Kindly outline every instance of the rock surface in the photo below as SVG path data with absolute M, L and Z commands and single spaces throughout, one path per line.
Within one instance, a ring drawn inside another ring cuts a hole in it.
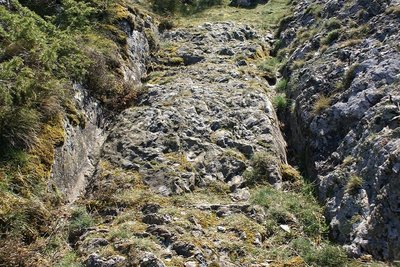
M 264 55 L 263 39 L 251 27 L 229 23 L 213 23 L 191 28 L 177 29 L 163 34 L 160 53 L 153 59 L 153 72 L 147 84 L 147 92 L 142 95 L 137 106 L 125 110 L 116 119 L 102 148 L 100 161 L 87 189 L 86 199 L 95 210 L 101 214 L 105 224 L 112 229 L 106 233 L 93 232 L 82 236 L 76 245 L 82 256 L 87 258 L 88 266 L 108 266 L 117 259 L 125 259 L 120 265 L 149 266 L 209 266 L 216 264 L 223 266 L 239 266 L 232 259 L 239 256 L 245 267 L 249 261 L 267 265 L 266 255 L 254 257 L 255 251 L 263 245 L 265 213 L 262 207 L 251 204 L 247 178 L 245 172 L 251 171 L 251 160 L 256 154 L 270 155 L 269 176 L 265 175 L 260 183 L 270 183 L 279 188 L 282 183 L 281 164 L 286 163 L 286 144 L 282 136 L 274 108 L 270 100 L 267 81 L 251 72 L 248 66 L 239 66 L 238 61 Z M 105 256 L 95 256 L 93 249 L 113 251 Z M 108 239 L 109 245 L 99 248 L 94 241 Z
M 286 122 L 290 130 L 290 144 L 302 158 L 309 173 L 317 181 L 320 200 L 325 204 L 332 237 L 346 246 L 349 253 L 358 256 L 367 253 L 386 260 L 400 258 L 400 216 L 399 209 L 400 193 L 399 189 L 400 143 L 399 129 L 400 123 L 400 52 L 398 45 L 400 41 L 400 22 L 398 1 L 363 1 L 358 1 L 299 1 L 295 6 L 295 14 L 281 25 L 280 42 L 283 54 L 288 51 L 290 56 L 285 75 L 290 79 L 288 93 L 295 103 L 294 109 Z
M 255 153 L 266 152 L 276 157 L 278 162 L 286 162 L 285 143 L 279 129 L 278 121 L 273 107 L 265 90 L 265 81 L 257 77 L 252 77 L 235 65 L 236 61 L 233 55 L 221 55 L 220 50 L 229 49 L 237 56 L 241 54 L 253 55 L 263 48 L 256 42 L 259 38 L 252 28 L 227 23 L 209 24 L 188 30 L 176 30 L 165 34 L 164 41 L 176 50 L 176 56 L 183 59 L 183 65 L 157 74 L 166 77 L 164 84 L 148 84 L 147 93 L 143 95 L 138 106 L 124 111 L 116 121 L 103 148 L 103 158 L 120 167 L 127 169 L 137 170 L 143 178 L 144 183 L 163 195 L 179 194 L 192 191 L 196 187 L 203 187 L 211 182 L 218 181 L 230 182 L 235 176 L 241 176 L 249 166 L 248 161 Z M 278 186 L 281 181 L 279 164 L 269 179 Z
M 53 165 L 52 174 L 53 180 L 69 202 L 73 202 L 84 190 L 87 185 L 88 179 L 93 176 L 97 164 L 99 159 L 101 149 L 108 133 L 107 128 L 111 121 L 112 116 L 112 112 L 106 109 L 100 102 L 90 95 L 87 89 L 82 84 L 75 84 L 74 89 L 74 105 L 76 108 L 73 113 L 76 118 L 65 120 L 64 127 L 66 135 L 64 143 L 62 146 L 56 149 L 55 161 Z M 147 62 L 150 56 L 150 49 L 147 38 L 145 34 L 145 29 L 156 34 L 157 30 L 151 17 L 140 14 L 135 14 L 135 25 L 132 25 L 126 21 L 121 21 L 120 26 L 126 34 L 127 50 L 128 59 L 124 59 L 122 55 L 118 55 L 118 59 L 123 76 L 125 81 L 130 81 L 137 86 L 141 86 L 141 80 L 147 76 Z

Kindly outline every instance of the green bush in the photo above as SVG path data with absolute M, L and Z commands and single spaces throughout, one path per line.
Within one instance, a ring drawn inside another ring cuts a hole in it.
M 286 96 L 283 92 L 283 94 L 279 94 L 274 97 L 273 104 L 276 110 L 278 111 L 282 111 L 286 109 L 288 105 L 288 101 Z
M 338 39 L 339 39 L 341 33 L 340 30 L 334 30 L 330 32 L 329 32 L 327 36 L 322 42 L 323 44 L 328 45 L 332 44 L 332 43 Z
M 80 31 L 84 28 L 90 25 L 91 20 L 95 15 L 97 10 L 89 5 L 89 4 L 83 1 L 67 0 L 61 0 L 62 8 L 60 13 L 55 20 L 56 24 L 60 25 L 64 28 L 75 29 L 79 29 Z
M 276 86 L 276 91 L 279 92 L 285 92 L 287 90 L 288 84 L 288 80 L 284 78 L 280 80 L 279 81 Z

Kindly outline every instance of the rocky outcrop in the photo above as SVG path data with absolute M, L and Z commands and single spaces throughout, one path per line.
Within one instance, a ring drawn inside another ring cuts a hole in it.
M 162 84 L 147 83 L 147 93 L 142 96 L 138 106 L 124 111 L 116 121 L 103 148 L 103 157 L 117 166 L 138 171 L 147 185 L 164 195 L 178 194 L 191 191 L 197 186 L 203 187 L 214 181 L 230 182 L 235 176 L 242 176 L 248 167 L 249 160 L 255 153 L 262 152 L 270 154 L 272 158 L 276 158 L 274 169 L 269 177 L 271 183 L 279 185 L 281 181 L 279 162 L 286 162 L 285 149 L 285 142 L 280 132 L 274 109 L 264 89 L 264 80 L 241 73 L 234 55 L 244 54 L 253 55 L 263 48 L 253 41 L 259 36 L 249 27 L 237 27 L 232 24 L 208 24 L 189 30 L 177 30 L 164 34 L 165 41 L 176 46 L 168 48 L 176 51 L 176 57 L 182 60 L 182 65 L 159 74 L 169 78 Z M 253 85 L 245 80 L 253 81 Z
M 73 202 L 83 192 L 87 185 L 88 179 L 93 176 L 96 166 L 98 162 L 101 148 L 108 134 L 107 128 L 115 114 L 109 110 L 97 99 L 91 95 L 84 85 L 80 84 L 74 84 L 73 102 L 70 108 L 69 114 L 64 123 L 65 137 L 64 145 L 56 149 L 55 160 L 52 171 L 52 180 L 64 195 L 68 201 Z M 126 33 L 126 56 L 121 53 L 117 55 L 119 64 L 120 71 L 125 81 L 129 81 L 131 86 L 140 87 L 143 79 L 147 76 L 147 65 L 150 55 L 149 34 L 154 38 L 157 34 L 157 28 L 155 24 L 154 19 L 147 15 L 138 13 L 139 14 L 130 14 L 130 20 L 121 20 L 119 27 Z
M 290 133 L 290 143 L 300 157 L 309 173 L 317 182 L 320 200 L 325 204 L 332 237 L 344 245 L 350 253 L 357 256 L 367 253 L 387 260 L 400 259 L 400 208 L 399 178 L 400 174 L 400 75 L 400 52 L 399 47 L 400 33 L 399 1 L 337 1 L 297 1 L 294 15 L 285 19 L 281 25 L 278 45 L 281 49 L 277 56 L 289 55 L 288 62 L 283 74 L 290 80 L 286 90 L 295 105 L 286 123 Z
M 74 113 L 75 118 L 65 121 L 64 126 L 66 137 L 63 145 L 55 150 L 55 160 L 52 171 L 52 179 L 60 190 L 65 196 L 68 201 L 73 201 L 82 193 L 86 186 L 87 179 L 93 175 L 98 159 L 101 147 L 106 137 L 105 129 L 108 123 L 107 112 L 98 101 L 88 95 L 88 91 L 79 85 L 75 85 L 75 98 L 77 109 Z
M 267 173 L 257 174 L 258 184 L 272 183 L 277 188 L 282 186 L 282 164 L 286 163 L 286 145 L 279 128 L 279 123 L 271 103 L 266 80 L 249 71 L 254 68 L 251 58 L 265 56 L 265 49 L 261 44 L 264 40 L 251 27 L 229 23 L 214 23 L 191 28 L 178 29 L 164 33 L 160 50 L 152 62 L 153 71 L 146 86 L 146 92 L 141 97 L 136 106 L 125 110 L 116 119 L 102 148 L 100 161 L 87 189 L 85 201 L 90 209 L 101 215 L 102 227 L 107 230 L 88 230 L 72 244 L 82 258 L 86 258 L 87 266 L 131 266 L 201 266 L 238 266 L 233 260 L 236 256 L 244 263 L 239 266 L 244 266 L 249 262 L 267 263 L 267 254 L 260 256 L 254 252 L 261 248 L 265 239 L 265 208 L 250 202 L 250 176 L 259 166 L 252 164 L 252 159 L 259 157 Z

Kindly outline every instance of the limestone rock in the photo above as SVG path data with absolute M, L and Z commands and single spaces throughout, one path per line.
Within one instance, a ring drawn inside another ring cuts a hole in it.
M 295 7 L 295 12 L 281 32 L 282 47 L 292 46 L 297 35 L 293 30 L 304 26 L 311 27 L 318 24 L 316 17 L 333 18 L 340 23 L 338 39 L 328 42 L 326 38 L 332 30 L 322 27 L 302 45 L 295 47 L 295 51 L 289 56 L 289 62 L 284 74 L 290 78 L 290 96 L 296 104 L 293 111 L 287 118 L 286 122 L 291 130 L 290 145 L 299 153 L 306 152 L 308 175 L 313 177 L 318 185 L 319 198 L 326 206 L 326 213 L 330 226 L 332 237 L 344 245 L 352 255 L 361 256 L 364 252 L 386 260 L 400 258 L 400 236 L 394 229 L 400 229 L 399 199 L 400 191 L 397 167 L 400 163 L 399 109 L 400 93 L 398 89 L 400 68 L 400 53 L 395 48 L 400 41 L 400 27 L 398 15 L 387 12 L 392 8 L 398 7 L 399 1 L 366 1 L 360 0 L 348 4 L 344 1 L 318 1 L 322 13 L 316 14 L 306 11 L 313 4 L 309 1 L 298 1 Z M 357 40 L 345 34 L 355 26 L 372 30 Z M 354 18 L 354 26 L 347 22 L 348 17 Z M 306 63 L 300 67 L 293 67 L 301 61 Z

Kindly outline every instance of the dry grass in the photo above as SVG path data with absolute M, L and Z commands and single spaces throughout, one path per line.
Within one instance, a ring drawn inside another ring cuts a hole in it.
M 313 113 L 315 114 L 319 114 L 330 106 L 332 100 L 331 98 L 324 95 L 321 95 L 316 101 L 313 106 Z

